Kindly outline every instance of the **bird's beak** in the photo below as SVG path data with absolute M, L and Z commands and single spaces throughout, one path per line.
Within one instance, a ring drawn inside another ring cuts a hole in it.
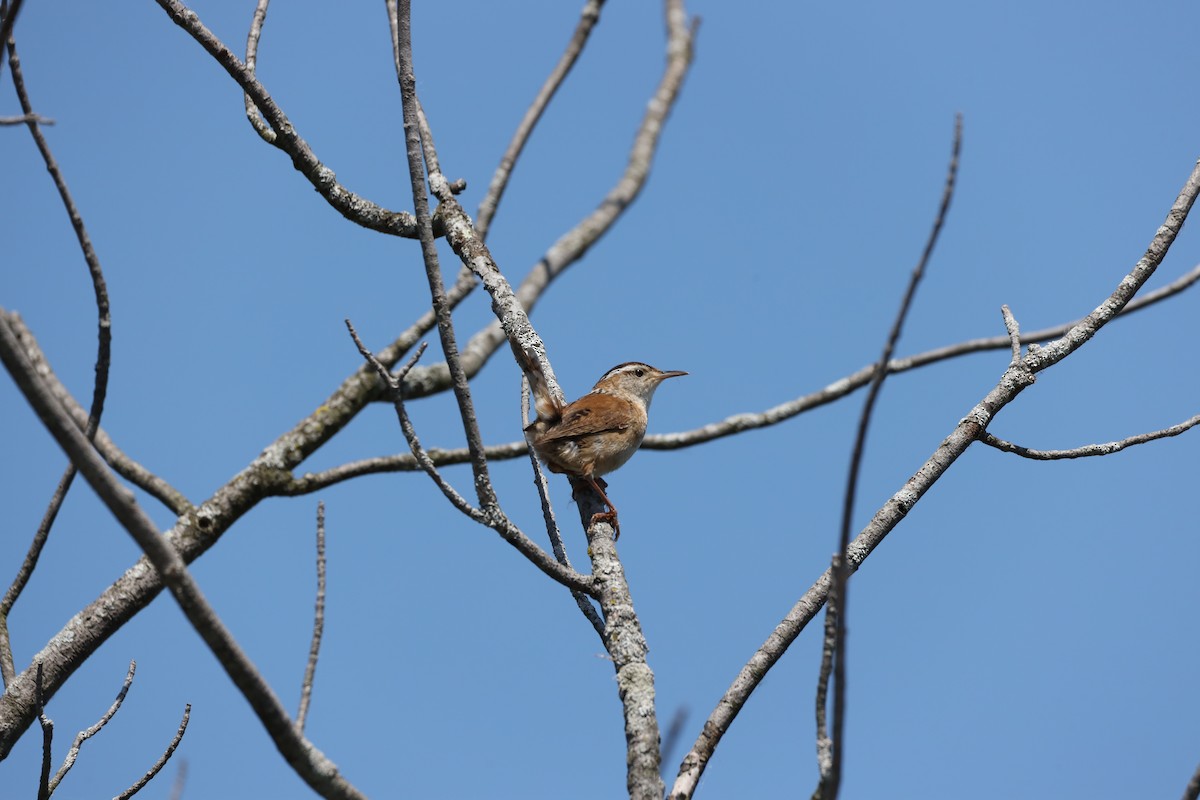
M 660 381 L 664 380 L 668 378 L 683 376 L 689 375 L 684 371 L 667 371 L 660 374 Z

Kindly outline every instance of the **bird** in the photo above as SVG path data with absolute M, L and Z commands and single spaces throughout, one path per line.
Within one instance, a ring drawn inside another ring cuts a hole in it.
M 541 366 L 531 351 L 519 351 L 538 417 L 524 428 L 526 439 L 538 457 L 550 471 L 583 479 L 601 498 L 610 511 L 593 514 L 591 524 L 605 520 L 613 525 L 615 539 L 619 538 L 620 530 L 616 507 L 606 493 L 607 484 L 601 477 L 623 466 L 640 447 L 647 429 L 649 407 L 655 391 L 664 380 L 689 374 L 683 371 L 663 371 L 642 362 L 626 362 L 609 369 L 596 383 L 589 393 L 570 403 L 564 405 L 551 394 Z

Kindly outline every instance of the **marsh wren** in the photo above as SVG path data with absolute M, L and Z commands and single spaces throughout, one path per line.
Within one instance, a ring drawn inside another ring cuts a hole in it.
M 686 375 L 684 371 L 662 371 L 641 362 L 628 362 L 614 367 L 604 374 L 589 393 L 564 406 L 552 396 L 540 366 L 531 353 L 524 353 L 523 366 L 529 381 L 538 418 L 524 429 L 528 442 L 550 471 L 577 477 L 587 482 L 599 495 L 610 510 L 593 515 L 591 522 L 608 521 L 613 525 L 615 539 L 620 533 L 616 507 L 603 491 L 608 485 L 599 477 L 614 471 L 626 463 L 642 443 L 647 427 L 649 407 L 656 388 L 666 379 Z

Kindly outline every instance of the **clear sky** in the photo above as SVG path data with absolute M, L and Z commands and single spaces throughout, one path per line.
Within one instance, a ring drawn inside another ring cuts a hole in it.
M 657 393 L 650 431 L 678 432 L 813 392 L 874 360 L 938 206 L 956 111 L 966 119 L 960 190 L 899 348 L 901 355 L 1002 332 L 1001 303 L 1030 331 L 1083 316 L 1110 293 L 1149 243 L 1200 153 L 1195 50 L 1196 2 L 735 3 L 690 2 L 701 19 L 696 60 L 645 191 L 619 225 L 553 286 L 532 315 L 568 395 L 580 395 L 611 365 L 632 359 L 691 373 Z M 974 445 L 877 550 L 853 581 L 846 798 L 1178 797 L 1200 758 L 1200 591 L 1195 492 L 1199 432 L 1098 459 L 1037 464 Z M 341 324 L 347 316 L 376 348 L 409 324 L 428 302 L 417 246 L 349 225 L 245 121 L 237 85 L 154 4 L 29 3 L 16 30 L 29 88 L 102 260 L 112 297 L 115 354 L 104 427 L 125 451 L 199 503 L 320 402 L 360 361 Z M 569 596 L 493 535 L 455 513 L 422 475 L 373 476 L 328 489 L 329 612 L 308 735 L 370 797 L 614 798 L 624 793 L 624 735 L 611 664 Z M 619 547 L 647 637 L 664 727 L 678 708 L 689 713 L 668 776 L 741 666 L 829 562 L 860 394 L 771 428 L 676 452 L 642 452 L 609 481 L 624 527 Z M 179 760 L 189 765 L 185 797 L 301 797 L 307 794 L 169 597 L 161 597 L 109 641 L 52 701 L 56 757 L 107 708 L 133 658 L 138 676 L 118 717 L 83 749 L 63 797 L 114 796 L 153 763 L 190 701 L 193 722 L 172 766 L 146 796 L 166 797 Z M 520 164 L 489 240 L 499 264 L 515 281 L 602 198 L 617 176 L 663 63 L 661 11 L 654 3 L 613 2 Z M 280 2 L 269 10 L 259 75 L 308 142 L 347 187 L 392 209 L 411 209 L 383 3 Z M 449 177 L 468 180 L 464 203 L 473 213 L 516 123 L 569 38 L 578 3 L 419 3 L 414 23 L 419 88 Z M 991 430 L 1032 448 L 1069 448 L 1169 426 L 1199 412 L 1195 290 L 1112 325 L 1005 409 Z M 193 566 L 196 580 L 289 708 L 295 708 L 310 636 L 316 495 L 263 502 Z M 96 318 L 83 261 L 27 132 L 0 128 L 6 174 L 0 200 L 0 305 L 22 312 L 60 377 L 81 398 L 90 393 Z M 700 798 L 807 796 L 815 782 L 813 699 L 821 630 L 803 634 L 735 722 L 701 781 Z M 1010 354 L 994 350 L 896 376 L 884 388 L 861 480 L 856 529 L 909 477 L 1001 375 Z M 76 486 L 10 624 L 19 667 L 137 559 L 137 548 L 82 484 Z M 0 583 L 14 574 L 65 461 L 14 389 L 3 380 Z M 473 382 L 488 442 L 519 439 L 519 371 L 504 351 Z M 389 408 L 372 407 L 303 467 L 312 470 L 406 449 Z M 493 466 L 504 508 L 537 540 L 540 515 L 525 461 Z M 41 739 L 31 731 L 0 769 L 0 796 L 33 795 Z M 414 402 L 414 421 L 428 446 L 461 445 L 451 397 Z M 233 50 L 242 51 L 253 4 L 208 1 L 194 8 Z M 1164 285 L 1200 261 L 1193 220 L 1148 288 Z M 574 562 L 587 563 L 565 480 L 551 479 Z M 490 319 L 481 291 L 455 315 L 463 339 Z M 18 114 L 5 64 L 0 115 Z M 172 515 L 141 496 L 164 530 Z M 468 469 L 445 470 L 467 492 Z

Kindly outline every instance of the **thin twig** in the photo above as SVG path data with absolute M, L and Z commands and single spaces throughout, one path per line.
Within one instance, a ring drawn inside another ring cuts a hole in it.
M 20 13 L 23 4 L 23 0 L 14 0 L 11 4 L 5 0 L 0 5 L 0 48 L 11 40 L 16 21 Z
M 599 19 L 604 0 L 586 0 L 580 19 L 564 52 L 542 86 L 520 122 L 494 173 L 485 196 L 479 205 L 475 220 L 475 226 L 481 239 L 486 241 L 491 224 L 509 181 L 514 167 L 533 131 L 555 94 L 564 81 L 580 55 Z
M 348 318 L 344 323 L 360 353 L 374 368 L 381 379 L 387 383 L 402 431 L 416 461 L 454 507 L 476 522 L 486 525 L 486 517 L 480 509 L 474 507 L 443 478 L 423 448 L 409 416 L 404 401 L 402 389 L 403 378 L 415 365 L 427 347 L 427 343 L 422 343 L 395 376 L 391 375 L 361 340 L 351 322 Z
M 815 711 L 816 745 L 818 773 L 821 777 L 831 774 L 833 767 L 833 742 L 829 734 L 827 697 L 829 681 L 833 671 L 833 663 L 837 640 L 837 614 L 838 604 L 836 598 L 836 582 L 831 585 L 825 608 L 824 634 L 821 660 L 817 685 Z M 840 567 L 841 558 L 840 554 L 835 554 L 830 569 L 830 574 L 835 574 Z M 821 781 L 813 795 L 814 800 L 819 800 L 821 792 L 825 785 Z
M 90 441 L 95 439 L 103 411 L 111 362 L 111 314 L 108 294 L 102 268 L 81 215 L 46 139 L 34 119 L 27 124 L 31 135 L 56 188 L 76 236 L 91 279 L 98 317 L 97 347 L 91 405 L 85 425 L 85 435 Z M 75 467 L 69 463 L 58 483 L 17 575 L 0 601 L 0 673 L 7 688 L 15 678 L 15 668 L 8 631 L 7 618 L 34 571 L 55 520 L 75 477 Z M 25 83 L 15 42 L 11 36 L 1 40 L 7 42 L 13 84 L 21 106 L 27 117 L 35 117 Z M 13 13 L 6 15 L 5 22 L 15 17 L 15 5 Z
M 257 60 L 257 51 L 270 0 L 257 0 L 247 38 L 245 68 L 251 76 L 256 76 Z M 275 144 L 276 134 L 267 124 L 249 93 L 243 92 L 244 102 L 247 118 L 254 129 L 264 141 L 270 144 Z
M 147 785 L 168 762 L 183 738 L 189 722 L 191 705 L 187 703 L 181 721 L 174 736 L 165 751 L 150 769 L 137 781 L 125 791 L 119 795 L 114 800 L 127 800 Z M 180 773 L 184 775 L 184 768 L 181 767 Z
M 56 124 L 54 119 L 45 117 L 35 113 L 28 113 L 17 116 L 8 116 L 0 117 L 0 126 L 13 126 L 23 124 L 36 124 L 40 126 L 52 126 Z
M 292 479 L 278 489 L 280 494 L 290 496 L 308 494 L 360 476 L 385 473 L 421 471 L 421 467 L 411 453 L 401 453 L 355 461 L 315 473 L 308 473 Z M 471 453 L 464 447 L 451 449 L 429 448 L 425 451 L 433 464 L 439 467 L 470 463 Z M 508 460 L 528 454 L 528 445 L 524 440 L 484 448 L 485 455 L 488 460 Z
M 109 722 L 119 709 L 123 702 L 133 681 L 136 668 L 136 661 L 131 661 L 121 688 L 114 701 L 107 710 L 95 724 L 77 734 L 61 766 L 49 783 L 49 791 L 53 793 L 74 764 L 82 746 L 83 742 L 95 735 Z
M 871 418 L 883 383 L 887 377 L 887 368 L 929 261 L 935 248 L 946 219 L 954 193 L 962 141 L 962 116 L 957 115 L 955 122 L 952 152 L 944 184 L 942 198 L 930 233 L 920 258 L 912 273 L 873 376 L 861 413 L 852 452 L 844 499 L 837 556 L 833 563 L 834 589 L 830 598 L 836 598 L 834 651 L 832 661 L 834 688 L 833 721 L 830 738 L 831 754 L 828 772 L 823 772 L 815 796 L 827 800 L 837 800 L 842 772 L 845 715 L 847 646 L 846 629 L 848 614 L 848 568 L 845 555 L 849 543 L 858 482 Z M 818 700 L 824 701 L 824 691 Z
M 325 506 L 323 501 L 319 501 L 317 508 L 316 541 L 316 560 L 317 588 L 312 635 L 309 654 L 301 690 L 301 697 L 296 719 L 296 726 L 299 733 L 304 731 L 323 634 L 326 590 Z
M 999 438 L 985 431 L 979 438 L 980 442 L 999 450 L 1034 460 L 1058 460 L 1111 455 L 1127 448 L 1160 439 L 1179 435 L 1200 424 L 1200 415 L 1196 415 L 1181 423 L 1156 431 L 1134 435 L 1118 441 L 1087 445 L 1076 448 L 1063 450 L 1040 450 L 1028 448 Z
M 92 446 L 53 397 L 47 386 L 26 358 L 9 324 L 7 314 L 0 310 L 0 357 L 20 390 L 54 438 L 65 451 L 103 503 L 138 544 L 193 626 L 248 702 L 287 762 L 312 789 L 327 798 L 363 798 L 362 794 L 349 783 L 332 762 L 294 730 L 294 726 L 276 696 L 206 600 L 171 540 L 163 536 L 138 504 L 133 493 L 118 482 Z
M 1019 363 L 1021 356 L 1021 341 L 1019 324 L 1015 317 L 1007 305 L 1002 305 L 1001 309 L 1006 331 L 1010 340 L 1012 357 L 1010 362 L 1010 366 L 1014 366 Z

